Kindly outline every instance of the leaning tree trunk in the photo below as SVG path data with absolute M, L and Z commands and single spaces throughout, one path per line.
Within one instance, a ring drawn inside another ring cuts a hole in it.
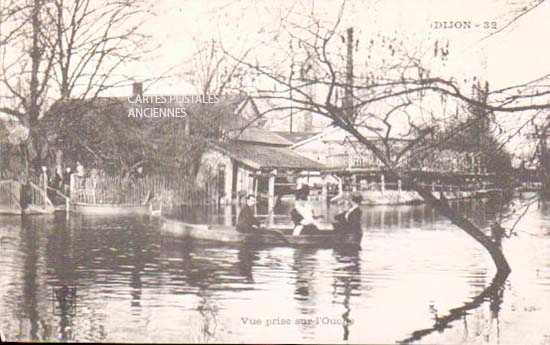
M 496 266 L 497 272 L 504 275 L 507 275 L 512 271 L 499 245 L 486 235 L 475 225 L 469 220 L 455 211 L 445 202 L 439 199 L 435 198 L 431 192 L 413 182 L 412 185 L 414 190 L 419 193 L 422 198 L 430 205 L 434 207 L 438 211 L 452 221 L 452 223 L 458 226 L 478 242 L 488 251 Z
M 483 233 L 478 227 L 465 217 L 455 211 L 445 202 L 433 196 L 432 192 L 416 183 L 413 178 L 402 176 L 398 172 L 390 163 L 376 145 L 366 139 L 354 126 L 344 123 L 335 122 L 342 128 L 347 131 L 368 148 L 372 151 L 375 156 L 381 161 L 386 168 L 388 173 L 395 179 L 399 179 L 410 186 L 423 198 L 425 202 L 434 208 L 449 219 L 454 224 L 463 230 L 485 248 L 490 255 L 496 267 L 498 276 L 505 277 L 512 271 L 502 251 L 501 247 L 488 236 Z

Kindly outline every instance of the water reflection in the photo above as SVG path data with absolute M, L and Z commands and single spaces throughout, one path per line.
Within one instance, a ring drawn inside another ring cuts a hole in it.
M 383 229 L 399 229 L 421 227 L 427 224 L 436 224 L 447 221 L 444 217 L 439 216 L 433 208 L 424 204 L 419 205 L 395 205 L 363 206 L 363 223 L 366 228 Z M 472 200 L 456 200 L 450 202 L 450 206 L 458 212 L 463 213 L 481 227 L 486 227 L 499 214 L 510 210 L 509 198 L 504 198 L 501 194 L 496 194 L 490 198 Z M 218 207 L 192 207 L 186 206 L 165 210 L 169 218 L 183 219 L 191 223 L 208 223 L 229 225 L 235 225 L 239 209 L 238 205 L 227 205 Z M 331 205 L 327 208 L 324 203 L 312 201 L 315 211 L 315 215 L 320 217 L 323 222 L 332 222 L 335 215 L 345 210 L 340 206 Z M 273 219 L 275 223 L 291 223 L 289 214 L 294 204 L 287 202 L 278 202 L 274 210 Z M 261 204 L 257 206 L 256 212 L 260 218 L 268 214 L 266 206 Z
M 463 319 L 464 321 L 464 326 L 467 330 L 467 321 L 465 316 L 468 314 L 468 311 L 478 308 L 482 303 L 488 302 L 491 313 L 491 318 L 497 321 L 498 326 L 498 317 L 503 297 L 504 285 L 508 276 L 504 275 L 496 275 L 489 286 L 483 290 L 470 301 L 459 307 L 449 310 L 447 315 L 441 316 L 435 315 L 435 322 L 433 326 L 429 328 L 419 330 L 412 332 L 411 336 L 398 342 L 405 344 L 420 340 L 426 336 L 436 331 L 438 332 L 442 332 L 447 328 L 452 327 L 451 323 L 458 320 Z
M 294 250 L 291 268 L 295 272 L 294 287 L 294 298 L 297 303 L 297 308 L 299 312 L 304 318 L 308 319 L 317 314 L 317 305 L 316 301 L 317 297 L 314 284 L 315 280 L 316 269 L 319 263 L 316 258 L 316 253 L 319 249 L 311 248 L 298 248 Z M 305 328 L 311 327 L 307 323 L 302 326 Z
M 350 332 L 350 328 L 354 321 L 351 311 L 350 301 L 352 296 L 360 296 L 363 288 L 361 284 L 361 274 L 360 257 L 359 255 L 360 249 L 352 249 L 344 251 L 335 249 L 333 254 L 335 261 L 340 265 L 335 267 L 333 274 L 334 279 L 333 286 L 333 294 L 334 300 L 338 303 L 339 297 L 342 296 L 344 298 L 339 302 L 344 306 L 344 311 L 341 316 L 343 323 L 342 322 L 343 333 L 342 340 L 347 341 L 349 340 Z
M 508 280 L 492 278 L 490 260 L 478 245 L 427 206 L 365 207 L 363 249 L 354 251 L 310 248 L 271 248 L 219 245 L 162 236 L 158 220 L 148 217 L 73 217 L 68 221 L 63 217 L 0 218 L 0 310 L 0 327 L 10 340 L 173 342 L 234 342 L 246 340 L 258 342 L 356 342 L 387 343 L 399 342 L 444 343 L 545 342 L 550 332 L 540 321 L 550 317 L 550 270 L 547 258 L 550 251 L 550 204 L 542 203 L 539 208 L 533 207 L 519 226 L 519 236 L 502 243 L 514 270 Z M 481 224 L 488 224 L 499 209 L 498 201 L 452 203 Z M 294 324 L 280 327 L 251 326 L 243 324 L 241 317 L 290 319 Z M 197 221 L 216 219 L 224 223 L 229 218 L 226 208 L 213 217 L 209 209 L 196 209 L 188 216 Z M 340 211 L 336 206 L 324 210 L 327 218 Z
M 259 260 L 258 249 L 252 247 L 248 245 L 241 245 L 238 251 L 238 263 L 239 271 L 242 276 L 246 278 L 246 283 L 254 283 L 253 269 L 255 262 Z
M 32 226 L 32 222 L 28 219 L 23 219 L 21 231 L 23 240 L 21 251 L 26 254 L 24 259 L 23 268 L 23 292 L 21 310 L 24 318 L 28 318 L 30 325 L 30 335 L 32 339 L 39 339 L 39 329 L 41 321 L 39 316 L 38 297 L 39 294 L 38 289 L 39 285 L 38 280 L 38 272 L 39 250 L 38 239 L 36 235 L 36 229 Z

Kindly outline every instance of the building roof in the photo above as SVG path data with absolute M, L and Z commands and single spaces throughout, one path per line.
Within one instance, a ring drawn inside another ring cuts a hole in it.
M 101 114 L 104 120 L 110 118 L 139 127 L 152 122 L 156 123 L 160 121 L 184 121 L 188 119 L 166 117 L 160 118 L 141 118 L 137 121 L 128 115 L 131 110 L 143 107 L 166 108 L 184 108 L 188 117 L 201 116 L 208 116 L 208 114 L 221 114 L 216 119 L 216 124 L 225 134 L 228 139 L 245 142 L 279 146 L 289 146 L 294 144 L 278 134 L 262 128 L 254 127 L 255 123 L 250 123 L 258 117 L 254 114 L 251 120 L 243 112 L 244 106 L 251 105 L 253 111 L 257 111 L 254 104 L 248 96 L 240 94 L 219 96 L 217 103 L 190 103 L 180 101 L 187 97 L 194 97 L 185 95 L 174 96 L 170 95 L 144 95 L 148 97 L 161 97 L 160 101 L 145 103 L 131 103 L 129 97 L 100 97 L 93 99 L 74 99 L 56 102 L 50 110 L 48 116 L 58 116 L 66 113 L 79 116 L 79 120 L 90 117 L 96 121 L 97 115 Z M 176 100 L 171 102 L 167 100 Z
M 254 169 L 289 169 L 312 170 L 322 170 L 326 167 L 320 163 L 303 156 L 293 151 L 286 147 L 278 147 L 262 145 L 257 145 L 239 142 L 217 142 L 212 144 L 213 148 Z
M 318 132 L 288 132 L 278 131 L 274 133 L 276 133 L 280 136 L 291 142 L 294 144 L 300 142 L 301 142 L 318 134 L 320 133 Z
M 343 129 L 339 127 L 335 126 L 330 126 L 325 128 L 322 132 L 316 133 L 312 133 L 313 135 L 306 137 L 302 140 L 294 143 L 291 147 L 294 149 L 313 142 L 315 145 L 318 141 L 333 142 L 337 142 L 343 144 L 351 142 L 356 142 L 358 141 L 354 136 Z M 373 134 L 362 128 L 358 128 L 359 132 L 369 141 L 382 141 L 381 137 Z M 387 140 L 392 143 L 401 142 L 407 142 L 411 140 L 403 138 L 397 137 L 398 138 L 391 137 Z
M 242 142 L 255 143 L 267 145 L 282 146 L 291 146 L 293 143 L 277 133 L 273 132 L 260 128 L 248 127 L 243 130 L 236 131 L 232 133 L 230 133 L 229 138 Z
M 132 97 L 100 97 L 89 99 L 79 99 L 61 100 L 54 103 L 47 113 L 50 115 L 69 113 L 95 113 L 100 112 L 106 115 L 119 116 L 131 119 L 128 115 L 131 109 L 146 108 L 184 108 L 187 114 L 191 116 L 200 116 L 206 111 L 217 111 L 224 114 L 220 119 L 220 124 L 222 128 L 231 130 L 244 127 L 247 123 L 245 120 L 237 115 L 242 108 L 244 103 L 248 97 L 244 95 L 237 94 L 233 95 L 223 95 L 218 97 L 218 101 L 213 103 L 199 103 L 196 95 L 146 95 L 142 96 L 148 101 L 139 102 L 131 101 Z M 152 121 L 157 121 L 162 118 L 156 118 Z M 169 116 L 161 119 L 171 119 Z M 143 120 L 149 120 L 149 118 L 143 118 Z M 181 118 L 175 120 L 181 121 Z
M 7 140 L 9 133 L 10 132 L 6 125 L 3 121 L 0 121 L 0 143 L 5 142 L 3 141 Z
M 284 99 L 284 97 L 257 96 L 253 98 L 255 104 L 265 123 L 264 128 L 268 128 L 273 131 L 280 131 L 284 132 L 291 128 L 300 131 L 305 131 L 306 123 L 305 118 L 311 115 L 312 121 L 308 130 L 315 131 L 319 131 L 331 123 L 331 120 L 314 112 L 297 108 L 295 102 L 289 99 Z

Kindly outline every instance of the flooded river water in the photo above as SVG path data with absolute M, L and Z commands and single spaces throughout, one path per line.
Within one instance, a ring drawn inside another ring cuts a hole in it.
M 502 244 L 513 271 L 505 282 L 493 282 L 494 266 L 485 251 L 467 235 L 425 205 L 363 207 L 365 230 L 361 251 L 343 252 L 331 249 L 299 248 L 259 248 L 184 242 L 162 235 L 159 219 L 148 217 L 102 217 L 66 216 L 0 217 L 0 328 L 8 340 L 40 340 L 144 342 L 337 342 L 388 343 L 402 342 L 464 344 L 550 344 L 550 203 L 541 203 L 530 208 L 517 226 L 518 234 Z M 478 200 L 454 204 L 484 227 L 493 212 L 487 201 Z M 196 210 L 195 214 L 213 218 L 206 211 Z M 215 216 L 217 222 L 228 215 Z

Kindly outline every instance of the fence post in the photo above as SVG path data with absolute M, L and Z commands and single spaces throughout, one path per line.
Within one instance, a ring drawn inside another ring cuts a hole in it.
M 328 191 L 327 180 L 327 176 L 328 175 L 324 174 L 322 176 L 322 186 L 321 197 L 324 203 L 327 203 L 328 201 Z
M 69 195 L 71 198 L 75 198 L 76 197 L 76 193 L 73 194 L 75 184 L 74 175 L 75 174 L 70 173 L 70 178 L 69 191 Z
M 272 210 L 274 206 L 275 186 L 275 179 L 277 172 L 278 171 L 274 169 L 274 170 L 270 172 L 269 176 L 268 189 L 268 210 L 270 211 Z
M 67 196 L 65 199 L 66 206 L 65 204 L 66 208 L 66 216 L 67 220 L 69 218 L 70 210 L 70 200 Z
M 381 176 L 381 192 L 383 193 L 385 190 L 385 177 L 383 173 Z
M 43 199 L 43 204 L 45 210 L 47 207 L 47 191 L 48 183 L 47 168 L 46 166 L 42 166 L 43 176 L 43 188 L 44 192 Z
M 402 182 L 400 178 L 398 181 L 397 188 L 398 186 L 398 193 L 400 196 L 402 189 Z

